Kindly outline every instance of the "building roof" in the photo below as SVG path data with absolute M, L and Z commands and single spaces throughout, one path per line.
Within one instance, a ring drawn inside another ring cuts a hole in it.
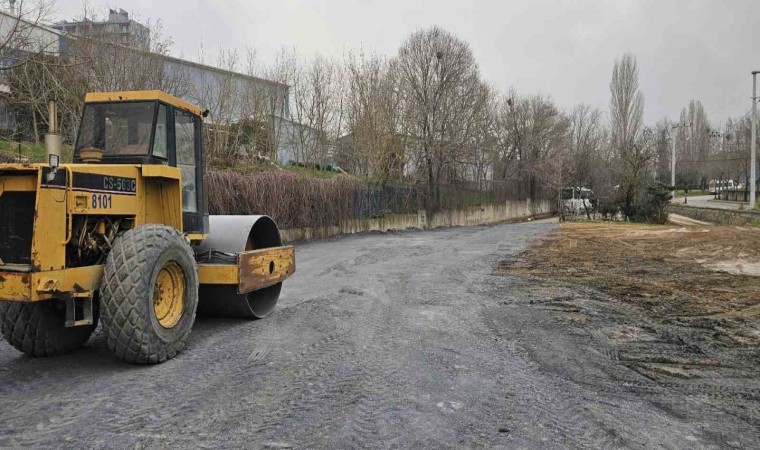
M 132 51 L 159 57 L 170 63 L 182 66 L 191 67 L 205 71 L 213 72 L 222 75 L 231 75 L 237 78 L 281 88 L 287 89 L 290 87 L 285 83 L 279 82 L 236 72 L 226 70 L 216 67 L 196 62 L 170 56 L 154 53 L 144 49 L 126 46 L 116 43 L 115 45 L 126 48 Z M 58 36 L 59 40 L 62 38 L 79 39 L 87 39 L 87 37 L 78 36 L 38 23 L 31 22 L 22 18 L 17 17 L 4 11 L 0 10 L 0 21 L 3 16 L 14 20 L 19 19 L 24 23 L 30 26 Z
M 216 67 L 192 61 L 164 55 L 158 55 L 160 56 L 168 61 L 201 69 L 218 73 L 224 75 L 230 74 L 253 81 L 288 88 L 287 84 L 250 75 L 226 70 Z
M 26 19 L 22 16 L 21 17 L 11 14 L 4 10 L 0 9 L 0 15 L 14 20 L 19 20 L 24 23 L 32 27 L 38 28 L 44 31 L 60 36 L 64 36 L 66 33 L 43 24 L 38 22 L 33 22 Z
M 117 102 L 120 101 L 161 101 L 199 116 L 201 116 L 202 112 L 201 108 L 197 106 L 159 90 L 151 90 L 147 91 L 128 91 L 106 92 L 99 92 L 87 93 L 85 99 L 85 103 Z
M 217 73 L 223 75 L 232 75 L 252 81 L 280 87 L 289 88 L 288 84 L 240 73 L 222 69 L 212 66 L 196 62 L 166 55 L 155 53 L 148 50 L 139 48 L 126 46 L 118 43 L 113 43 L 114 46 L 124 47 L 136 52 L 157 56 L 167 61 L 180 65 L 192 67 L 203 70 Z M 85 36 L 80 36 L 56 30 L 51 30 L 58 34 L 82 39 L 91 39 Z

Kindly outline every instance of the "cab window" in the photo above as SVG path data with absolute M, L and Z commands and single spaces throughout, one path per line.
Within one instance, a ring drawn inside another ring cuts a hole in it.
M 162 158 L 167 158 L 167 107 L 161 103 L 159 106 L 157 118 L 156 122 L 156 126 L 153 144 L 153 155 Z
M 193 116 L 181 111 L 175 110 L 175 135 L 177 167 L 181 169 L 182 183 L 183 212 L 197 212 L 196 169 L 195 151 L 196 143 L 196 124 Z
M 145 156 L 149 155 L 151 134 L 156 102 L 125 102 L 89 104 L 85 105 L 81 127 L 76 146 L 76 153 L 78 157 L 79 150 L 93 148 L 102 150 L 104 156 Z

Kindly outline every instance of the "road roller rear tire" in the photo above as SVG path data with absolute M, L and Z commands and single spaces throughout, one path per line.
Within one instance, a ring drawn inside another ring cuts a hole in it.
M 191 247 L 177 230 L 163 225 L 145 225 L 128 231 L 114 242 L 113 249 L 108 255 L 100 290 L 102 323 L 108 347 L 119 358 L 131 363 L 150 364 L 160 363 L 172 358 L 184 349 L 196 316 L 198 301 L 198 279 L 195 261 Z
M 98 316 L 98 308 L 93 308 L 93 324 L 89 325 L 73 327 L 65 327 L 65 304 L 59 300 L 46 300 L 32 303 L 0 302 L 0 326 L 4 339 L 15 348 L 21 352 L 30 356 L 39 357 L 57 356 L 68 353 L 78 348 L 87 341 L 97 326 Z

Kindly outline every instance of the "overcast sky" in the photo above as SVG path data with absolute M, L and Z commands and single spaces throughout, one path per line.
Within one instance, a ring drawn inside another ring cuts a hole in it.
M 143 21 L 163 21 L 164 34 L 174 39 L 173 55 L 196 60 L 202 46 L 205 50 L 254 48 L 260 61 L 267 64 L 282 47 L 294 47 L 306 57 L 319 53 L 339 57 L 348 49 L 359 48 L 392 57 L 408 35 L 417 29 L 438 25 L 470 43 L 485 80 L 505 92 L 511 85 L 521 92 L 541 92 L 552 96 L 562 109 L 584 102 L 608 111 L 610 75 L 614 59 L 627 51 L 638 56 L 641 88 L 645 96 L 645 121 L 651 125 L 663 116 L 676 117 L 690 99 L 700 99 L 715 126 L 730 116 L 742 116 L 751 106 L 751 70 L 760 70 L 760 0 L 702 1 L 688 0 L 524 1 L 372 0 L 282 0 L 268 1 L 220 0 L 134 0 L 128 1 L 88 0 L 99 17 L 106 17 L 109 7 L 121 7 Z M 56 19 L 70 19 L 83 14 L 83 0 L 57 0 Z

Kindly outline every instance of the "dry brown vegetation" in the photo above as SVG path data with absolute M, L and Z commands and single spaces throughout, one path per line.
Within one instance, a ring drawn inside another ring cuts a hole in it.
M 379 183 L 361 178 L 343 174 L 325 178 L 313 177 L 314 173 L 307 170 L 297 172 L 259 165 L 250 170 L 209 168 L 205 174 L 210 214 L 265 214 L 271 216 L 282 229 L 306 227 L 316 228 L 337 225 L 348 219 L 375 217 L 391 214 L 415 213 L 426 207 L 428 191 L 423 185 L 407 183 Z M 472 183 L 460 183 L 442 187 L 440 194 L 440 207 L 446 209 L 454 209 L 528 198 L 530 194 L 528 187 L 517 182 L 494 184 L 485 192 Z
M 210 214 L 265 214 L 271 216 L 278 224 L 281 229 L 308 227 L 316 228 L 339 225 L 343 220 L 395 213 L 416 213 L 424 204 L 424 192 L 415 186 L 397 185 L 375 185 L 354 177 L 340 175 L 330 179 L 322 179 L 282 170 L 273 170 L 245 173 L 230 169 L 214 169 L 207 172 L 205 176 L 208 193 Z M 451 198 L 452 202 L 468 202 L 476 199 L 464 198 Z
M 668 404 L 668 410 L 680 417 L 708 415 L 739 418 L 744 426 L 754 429 L 760 424 L 760 247 L 760 228 L 700 224 L 655 226 L 625 223 L 565 223 L 545 237 L 509 266 L 505 261 L 501 269 L 532 290 L 528 301 L 519 307 L 540 310 L 546 322 L 538 332 L 549 336 L 561 323 L 573 332 L 557 337 L 580 342 L 589 353 L 585 358 L 600 361 L 594 368 L 578 364 L 572 355 L 556 353 L 543 364 L 598 390 L 608 381 L 658 405 Z
M 708 331 L 726 345 L 760 345 L 760 229 L 748 227 L 706 226 L 651 226 L 626 224 L 566 223 L 524 254 L 523 262 L 502 268 L 509 272 L 529 273 L 537 277 L 584 285 L 602 290 L 613 298 L 635 307 L 637 311 L 657 320 L 672 320 Z
M 331 180 L 324 180 L 302 176 L 286 172 L 269 171 L 250 174 L 243 174 L 233 170 L 214 170 L 207 173 L 206 180 L 209 197 L 210 214 L 266 214 L 272 216 L 281 228 L 305 227 L 309 226 L 316 227 L 336 225 L 342 220 L 352 216 L 354 195 L 359 183 L 349 178 L 338 178 Z

